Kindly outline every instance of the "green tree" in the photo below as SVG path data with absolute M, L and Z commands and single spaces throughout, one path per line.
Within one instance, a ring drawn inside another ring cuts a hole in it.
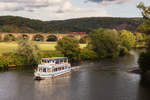
M 37 64 L 41 56 L 39 47 L 37 45 L 30 41 L 26 39 L 20 39 L 19 41 L 18 39 L 18 44 L 17 55 L 18 55 L 24 58 L 26 62 L 26 64 Z
M 92 51 L 93 50 L 98 54 L 99 58 L 113 58 L 118 56 L 119 54 L 119 44 L 118 37 L 118 33 L 114 32 L 114 30 L 102 29 L 104 28 L 98 28 L 100 29 L 93 30 L 89 35 L 90 41 L 89 39 L 89 44 L 88 44 L 91 49 L 92 47 Z
M 72 60 L 70 61 L 76 61 L 80 60 L 80 52 L 79 41 L 77 39 L 70 37 L 64 37 L 58 41 L 56 48 L 56 50 L 60 51 L 63 55 L 64 53 L 64 56 L 68 57 Z
M 144 3 L 141 2 L 137 7 L 140 9 L 144 19 L 144 21 L 137 29 L 138 31 L 143 33 L 150 34 L 150 6 L 145 6 Z
M 138 61 L 140 68 L 142 72 L 142 74 L 145 78 L 146 79 L 148 77 L 150 77 L 150 38 L 149 35 L 146 39 L 147 44 L 148 46 L 147 45 L 148 49 L 147 47 L 146 52 L 143 52 L 140 56 Z M 147 6 L 147 7 L 142 3 L 140 3 L 137 7 L 140 9 L 144 19 L 143 25 L 142 23 L 138 28 L 138 30 L 139 30 L 144 33 L 149 34 L 150 32 L 150 27 L 149 29 L 150 25 L 150 6 Z
M 141 10 L 142 16 L 143 14 L 144 19 L 149 19 L 150 17 L 150 6 L 145 6 L 144 3 L 141 2 L 137 7 Z
M 140 66 L 140 68 L 142 72 L 143 73 L 147 73 L 145 72 L 150 71 L 150 65 L 149 67 L 150 63 L 150 48 L 148 48 L 146 52 L 141 53 L 140 57 L 139 58 L 138 62 Z
M 87 48 L 83 48 L 81 51 L 81 54 L 80 55 L 82 60 L 94 60 L 98 58 L 97 53 L 90 49 L 86 47 Z
M 136 38 L 133 33 L 130 32 L 126 30 L 122 30 L 121 33 L 120 37 L 121 45 L 125 47 L 129 50 L 131 50 L 131 48 L 135 46 L 136 40 Z

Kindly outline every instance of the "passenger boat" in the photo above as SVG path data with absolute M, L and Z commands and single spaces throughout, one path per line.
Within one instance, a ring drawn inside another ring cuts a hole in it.
M 38 65 L 37 71 L 36 69 L 34 74 L 35 78 L 36 79 L 42 79 L 56 76 L 64 74 L 71 71 L 71 66 L 69 62 L 68 63 L 68 58 L 66 57 L 55 57 L 51 58 L 43 58 L 41 59 L 41 63 L 39 64 Z

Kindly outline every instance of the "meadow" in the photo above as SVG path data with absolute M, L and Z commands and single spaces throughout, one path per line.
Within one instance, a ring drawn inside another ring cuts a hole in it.
M 15 52 L 15 50 L 16 50 L 18 46 L 16 42 L 0 42 L 0 55 L 2 55 L 4 53 Z M 38 46 L 41 50 L 42 51 L 48 51 L 55 50 L 55 46 L 57 45 L 57 42 L 33 42 L 38 45 Z M 84 48 L 86 45 L 87 44 L 80 44 L 80 48 Z

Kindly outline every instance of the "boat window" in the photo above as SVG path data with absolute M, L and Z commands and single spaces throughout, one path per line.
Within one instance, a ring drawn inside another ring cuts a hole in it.
M 62 68 L 58 68 L 59 72 L 61 69 Z
M 48 67 L 47 72 L 51 72 L 51 69 L 49 68 Z
M 39 68 L 39 72 L 42 72 L 42 68 Z
M 43 68 L 43 72 L 46 72 L 46 68 Z
M 65 66 L 65 70 L 67 67 L 68 66 Z

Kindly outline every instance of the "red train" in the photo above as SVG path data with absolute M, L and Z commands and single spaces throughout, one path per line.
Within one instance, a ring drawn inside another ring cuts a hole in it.
M 70 34 L 74 35 L 76 34 L 79 35 L 86 35 L 88 33 L 84 32 L 73 32 Z

